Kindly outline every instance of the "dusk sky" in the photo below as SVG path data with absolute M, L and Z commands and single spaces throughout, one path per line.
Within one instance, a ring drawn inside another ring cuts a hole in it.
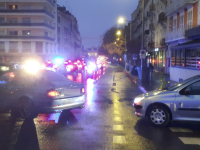
M 108 29 L 117 24 L 117 20 L 119 16 L 124 16 L 127 20 L 131 20 L 131 13 L 136 9 L 139 0 L 58 0 L 58 4 L 61 6 L 65 5 L 70 12 L 77 18 L 79 26 L 79 30 L 81 34 L 82 38 L 83 46 L 86 48 L 93 46 L 100 46 L 102 43 L 102 39 L 104 34 Z

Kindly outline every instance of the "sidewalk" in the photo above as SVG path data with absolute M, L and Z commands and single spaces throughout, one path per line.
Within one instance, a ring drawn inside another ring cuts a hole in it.
M 168 87 L 176 83 L 178 83 L 174 81 L 170 81 L 170 77 L 169 75 L 155 72 L 152 73 L 152 78 L 148 81 L 144 81 L 142 82 L 140 81 L 138 76 L 134 76 L 128 71 L 124 69 L 124 73 L 129 77 L 129 79 L 139 86 L 141 87 L 144 92 L 149 91 L 156 90 L 160 90 L 164 88 Z

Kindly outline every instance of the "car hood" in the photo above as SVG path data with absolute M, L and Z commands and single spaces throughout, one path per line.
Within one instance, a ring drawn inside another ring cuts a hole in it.
M 145 98 L 154 96 L 158 95 L 162 95 L 165 94 L 170 93 L 170 91 L 164 90 L 158 90 L 156 91 L 151 91 L 140 95 L 137 97 L 145 97 Z

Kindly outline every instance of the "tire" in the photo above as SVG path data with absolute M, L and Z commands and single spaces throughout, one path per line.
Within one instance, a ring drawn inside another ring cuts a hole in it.
M 32 119 L 36 117 L 37 115 L 34 111 L 34 109 L 32 101 L 28 98 L 22 98 L 19 102 L 19 103 L 18 107 L 19 117 L 25 119 Z
M 168 125 L 170 120 L 170 116 L 169 112 L 165 107 L 159 106 L 153 106 L 155 107 L 151 107 L 148 113 L 148 118 L 153 125 L 156 126 L 160 127 L 164 127 Z

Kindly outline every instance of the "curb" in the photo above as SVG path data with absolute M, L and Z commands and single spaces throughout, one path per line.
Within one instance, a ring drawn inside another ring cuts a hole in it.
M 126 75 L 132 82 L 136 84 L 143 93 L 147 93 L 147 92 L 144 87 L 140 86 L 136 80 L 128 73 L 123 69 L 123 71 Z

